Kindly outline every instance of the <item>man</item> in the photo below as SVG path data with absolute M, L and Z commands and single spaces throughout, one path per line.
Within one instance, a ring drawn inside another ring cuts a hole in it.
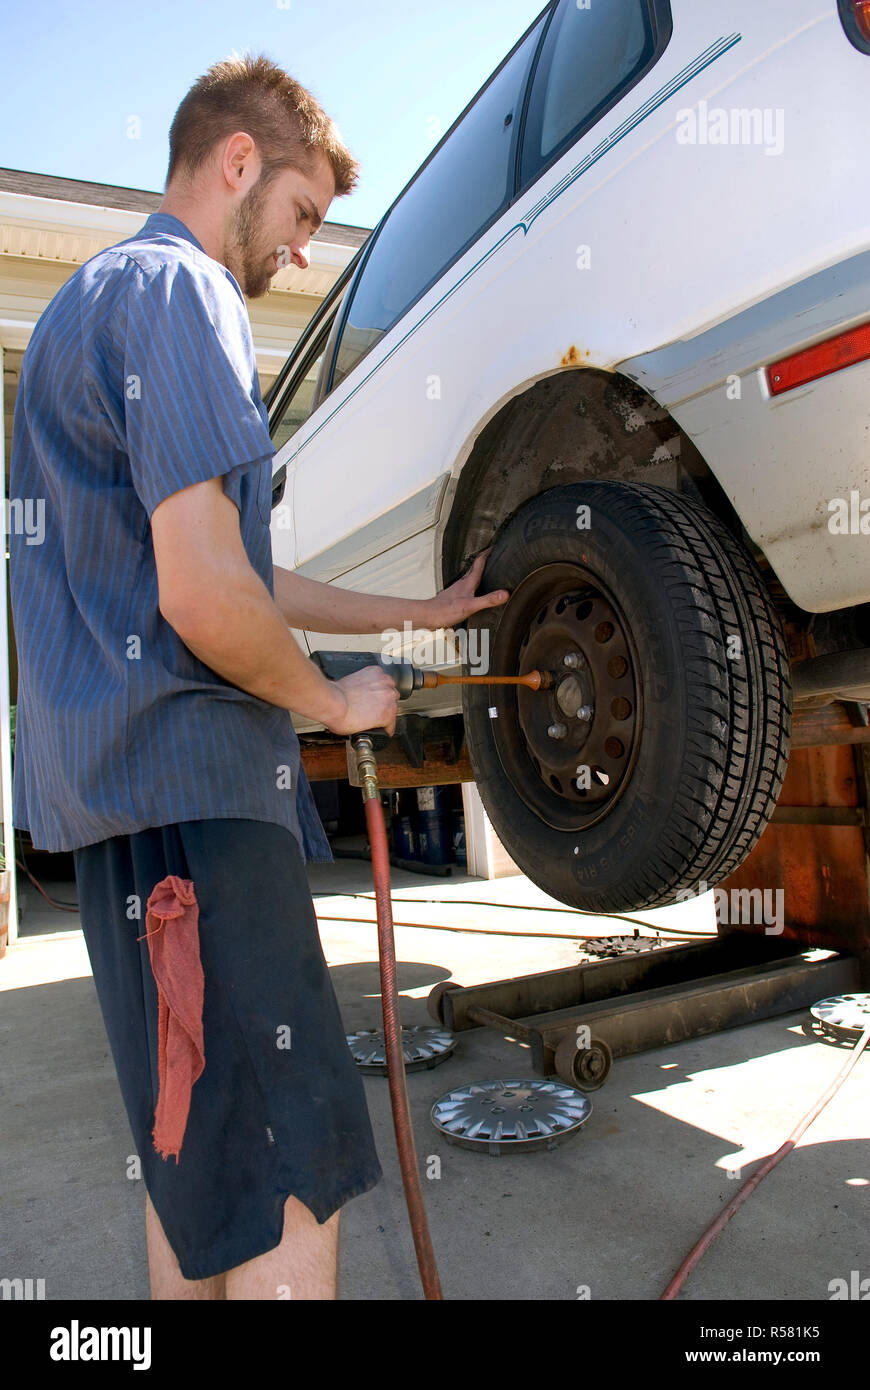
M 305 269 L 310 236 L 323 223 L 332 199 L 352 191 L 359 168 L 311 94 L 264 57 L 218 63 L 196 82 L 174 115 L 165 197 L 139 233 L 91 259 L 66 282 L 38 323 L 23 363 L 14 424 L 10 494 L 45 499 L 44 542 L 30 547 L 12 535 L 11 580 L 20 674 L 14 812 L 38 849 L 74 851 L 83 931 L 146 1186 L 146 1231 L 153 1299 L 334 1298 L 339 1208 L 381 1178 L 361 1082 L 349 1051 L 320 945 L 303 860 L 332 858 L 301 764 L 291 709 L 342 735 L 373 726 L 395 727 L 397 691 L 384 672 L 373 667 L 331 684 L 301 651 L 288 628 L 373 635 L 387 628 L 449 626 L 508 597 L 502 592 L 474 598 L 485 558 L 430 601 L 351 593 L 272 566 L 269 529 L 272 455 L 243 295 L 263 296 L 283 257 Z

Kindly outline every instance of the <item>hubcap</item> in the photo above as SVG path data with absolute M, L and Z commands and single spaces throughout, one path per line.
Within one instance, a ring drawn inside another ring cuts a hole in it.
M 542 567 L 516 588 L 500 622 L 496 674 L 524 673 L 537 669 L 553 673 L 553 685 L 545 691 L 506 687 L 499 695 L 499 718 L 491 725 L 501 761 L 517 792 L 550 826 L 566 829 L 585 828 L 607 815 L 619 799 L 636 758 L 642 721 L 641 690 L 634 644 L 621 610 L 600 580 L 583 567 L 563 564 Z

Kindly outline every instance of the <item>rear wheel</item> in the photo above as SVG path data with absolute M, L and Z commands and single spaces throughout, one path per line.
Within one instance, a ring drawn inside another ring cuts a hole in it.
M 502 843 L 523 872 L 552 895 L 584 910 L 610 912 L 661 906 L 702 883 L 712 886 L 734 870 L 757 841 L 777 802 L 787 759 L 791 713 L 788 662 L 779 619 L 752 559 L 709 511 L 679 493 L 653 486 L 600 481 L 554 489 L 529 502 L 496 540 L 481 587 L 510 589 L 508 604 L 471 617 L 493 676 L 537 669 L 553 672 L 555 684 L 547 691 L 483 685 L 462 688 L 467 741 L 482 799 Z

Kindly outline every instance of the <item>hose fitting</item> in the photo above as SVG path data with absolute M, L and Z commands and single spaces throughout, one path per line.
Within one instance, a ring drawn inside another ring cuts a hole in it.
M 372 737 L 366 734 L 352 736 L 351 742 L 356 758 L 361 791 L 363 802 L 379 797 L 378 769 Z

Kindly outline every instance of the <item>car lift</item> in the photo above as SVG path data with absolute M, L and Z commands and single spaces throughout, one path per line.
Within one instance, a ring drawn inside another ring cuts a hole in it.
M 757 845 L 737 871 L 718 888 L 733 890 L 783 890 L 785 917 L 782 933 L 773 935 L 761 920 L 723 928 L 712 940 L 464 988 L 449 981 L 438 984 L 428 997 L 428 1011 L 435 1020 L 455 1032 L 482 1025 L 529 1046 L 533 1069 L 589 1091 L 605 1082 L 612 1059 L 800 1009 L 824 997 L 870 988 L 870 897 L 868 893 L 868 844 L 870 733 L 863 705 L 835 703 L 795 711 L 790 759 L 778 806 Z M 455 735 L 424 745 L 422 729 L 435 723 L 410 716 L 398 719 L 397 736 L 378 757 L 381 788 L 442 784 L 474 779 L 468 758 Z M 310 780 L 349 776 L 345 746 L 302 742 L 303 761 Z

